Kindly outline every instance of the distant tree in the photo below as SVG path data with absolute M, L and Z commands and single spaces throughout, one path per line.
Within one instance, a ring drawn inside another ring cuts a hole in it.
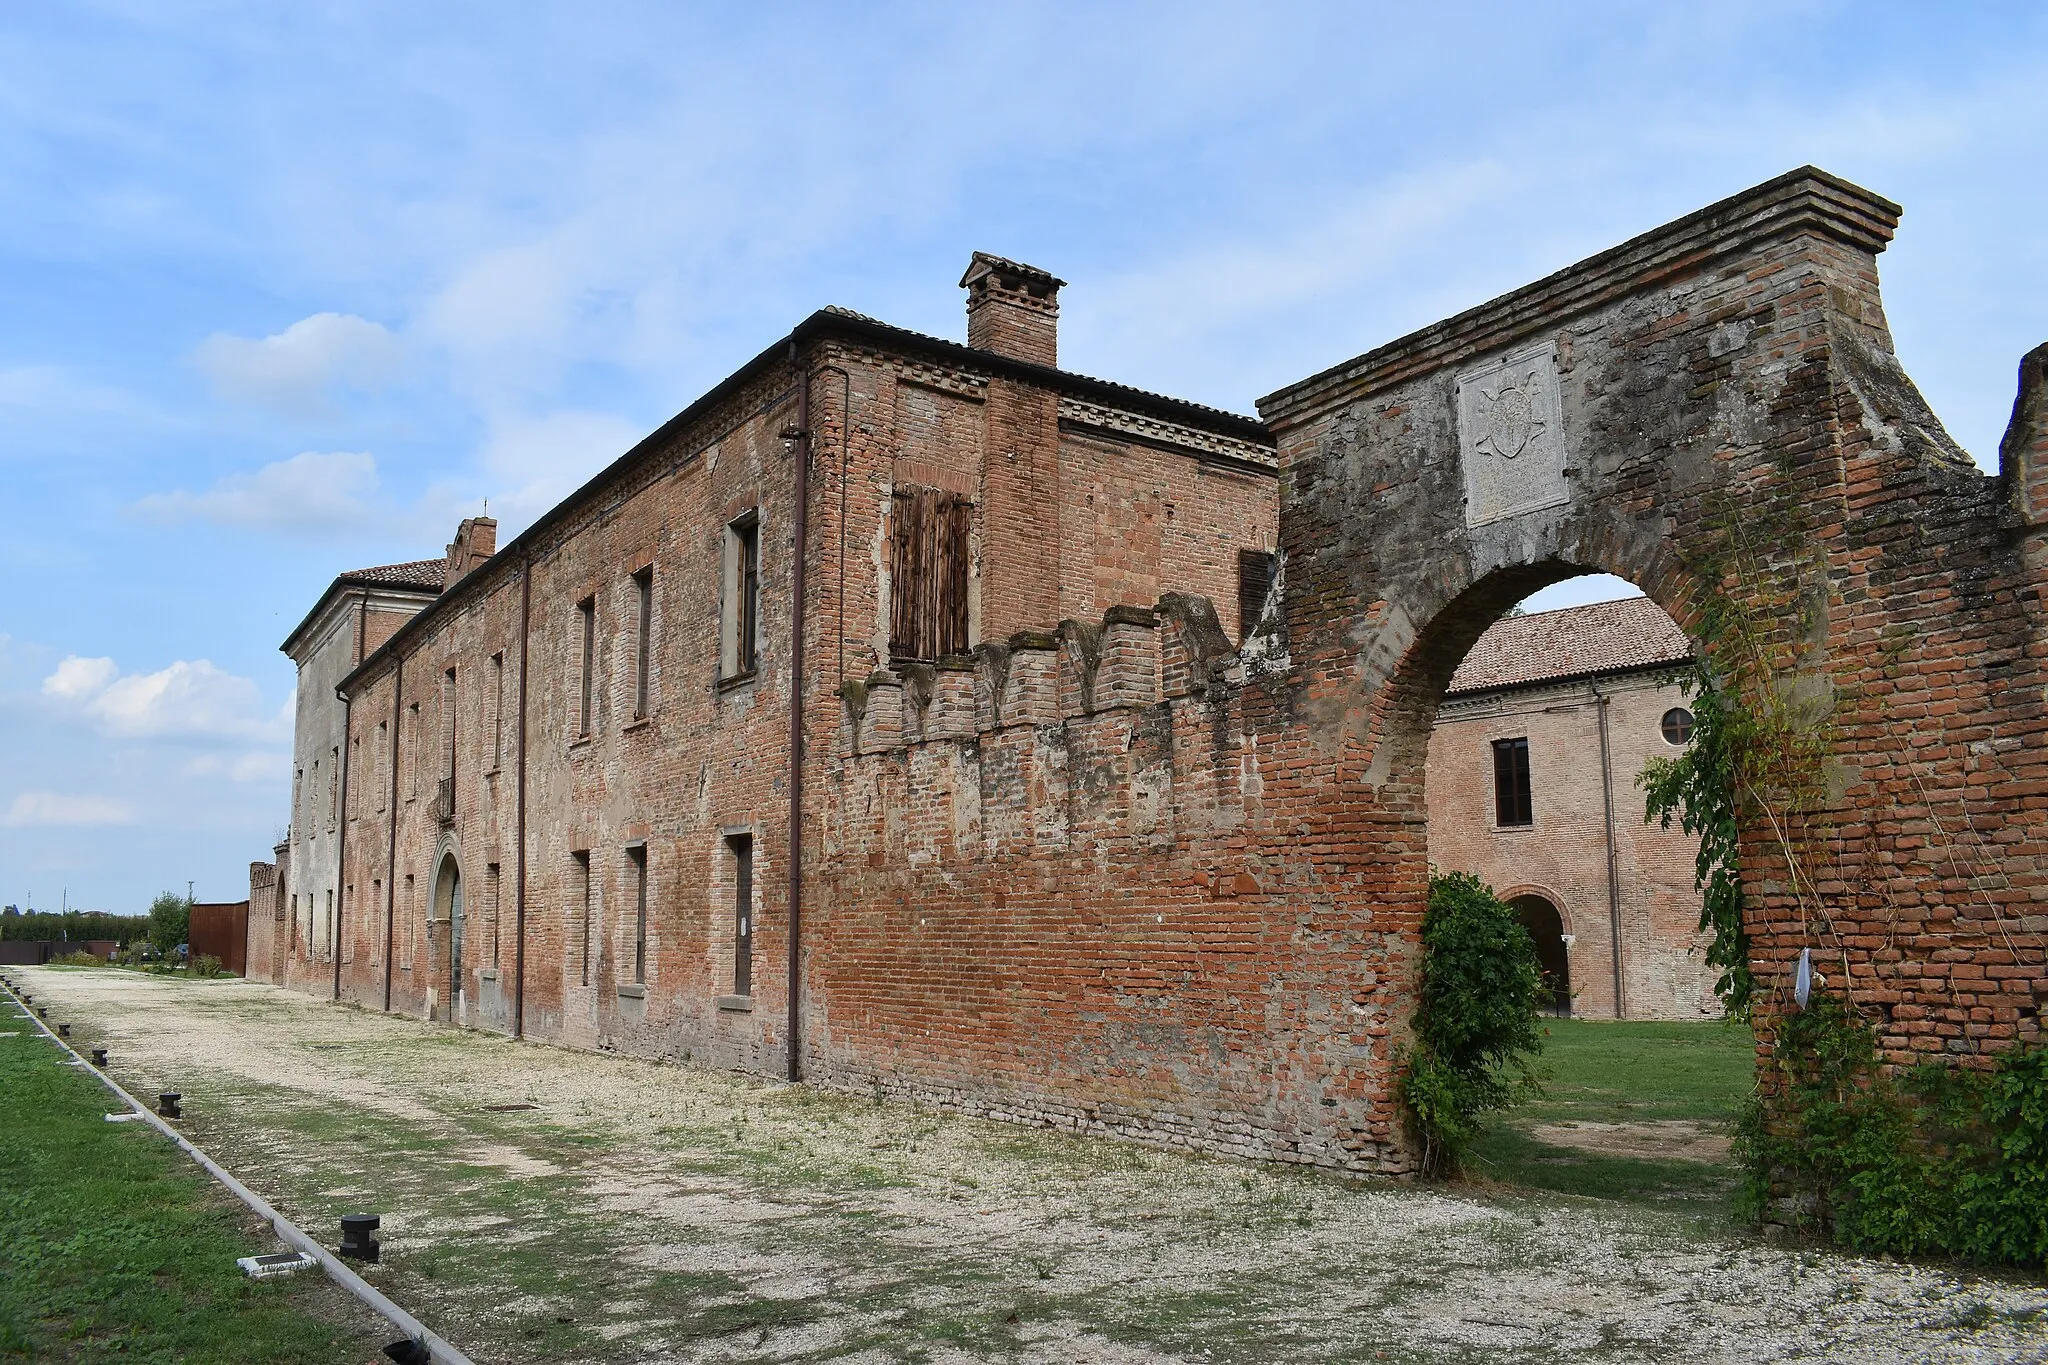
M 191 899 L 166 890 L 152 901 L 149 912 L 149 938 L 158 951 L 167 955 L 174 953 L 178 945 L 188 942 Z

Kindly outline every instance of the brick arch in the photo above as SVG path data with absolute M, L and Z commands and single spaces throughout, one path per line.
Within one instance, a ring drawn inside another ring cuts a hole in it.
M 1547 886 L 1535 883 L 1517 883 L 1505 888 L 1496 888 L 1495 894 L 1502 902 L 1510 904 L 1518 898 L 1527 897 L 1538 897 L 1548 902 L 1558 911 L 1565 936 L 1575 937 L 1574 916 L 1568 899 Z
M 1598 569 L 1631 579 L 1695 638 L 1714 596 L 1753 614 L 1787 665 L 1771 684 L 1829 749 L 1823 807 L 1801 833 L 1826 861 L 1812 865 L 1760 819 L 1742 837 L 1762 1050 L 1800 948 L 1814 947 L 1878 1024 L 1890 1056 L 1968 1056 L 2038 1034 L 2048 923 L 2048 641 L 2041 598 L 2048 557 L 2048 354 L 2029 356 L 2000 477 L 1985 477 L 1947 435 L 1894 358 L 1877 287 L 1876 259 L 1897 224 L 1896 205 L 1807 167 L 1263 399 L 1283 462 L 1284 668 L 1268 670 L 1247 700 L 1267 762 L 1262 796 L 1273 828 L 1293 833 L 1274 855 L 1295 881 L 1329 888 L 1327 920 L 1361 945 L 1358 975 L 1396 1026 L 1368 1060 L 1328 1053 L 1330 1072 L 1363 1103 L 1340 1108 L 1338 1141 L 1398 1168 L 1406 1157 L 1388 1092 L 1403 1018 L 1412 1007 L 1414 947 L 1427 878 L 1422 778 L 1429 726 L 1444 685 L 1477 636 L 1515 599 L 1573 573 Z M 1747 576 L 1706 570 L 1732 544 L 1756 547 Z

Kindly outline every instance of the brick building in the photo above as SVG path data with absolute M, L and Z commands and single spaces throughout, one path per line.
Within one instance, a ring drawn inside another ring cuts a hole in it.
M 1892 355 L 1875 276 L 1898 206 L 1805 167 L 1266 397 L 1257 421 L 1058 370 L 1054 278 L 986 255 L 970 266 L 966 347 L 831 309 L 813 315 L 441 593 L 345 675 L 333 989 L 344 999 L 574 1044 L 689 1057 L 1014 1119 L 1358 1171 L 1412 1169 L 1392 1082 L 1412 1010 L 1431 841 L 1425 782 L 1431 727 L 1458 664 L 1513 602 L 1589 570 L 1626 576 L 1691 634 L 1739 620 L 1739 651 L 1709 659 L 1780 708 L 1823 755 L 1788 820 L 1755 817 L 1740 833 L 1759 1047 L 1767 1056 L 1803 950 L 1871 1014 L 1887 1056 L 1972 1060 L 2040 1033 L 2048 937 L 2048 347 L 2028 357 L 1999 476 L 1985 477 L 1946 435 Z
M 334 960 L 332 945 L 341 884 L 341 804 L 346 710 L 334 691 L 339 681 L 445 587 L 449 560 L 444 557 L 356 570 L 339 575 L 280 647 L 296 666 L 292 795 L 286 837 L 275 849 L 275 863 L 252 865 L 247 971 L 252 978 L 316 991 L 332 985 Z M 482 521 L 480 554 L 487 558 L 495 524 Z
M 1437 869 L 1476 872 L 1517 909 L 1533 936 L 1555 994 L 1553 1009 L 1593 1018 L 1684 1019 L 1721 1014 L 1698 927 L 1701 900 L 1694 881 L 1698 841 L 1677 829 L 1644 824 L 1643 794 L 1634 783 L 1649 758 L 1677 756 L 1690 738 L 1693 718 L 1673 671 L 1691 662 L 1691 644 L 1674 622 L 1646 598 L 1636 598 L 1503 619 L 1489 628 L 1453 675 L 1429 740 L 1427 780 L 1430 861 Z
M 290 926 L 329 888 L 302 849 L 339 848 L 340 962 L 326 957 L 324 920 L 302 935 L 345 999 L 524 1034 L 779 1071 L 787 1068 L 791 800 L 822 777 L 847 700 L 967 674 L 972 651 L 1039 650 L 1061 619 L 1097 623 L 1116 605 L 1186 587 L 1226 603 L 1233 633 L 1240 597 L 1262 600 L 1278 515 L 1271 440 L 1255 421 L 1056 369 L 1057 278 L 979 253 L 967 271 L 969 345 L 958 345 L 836 310 L 818 312 L 503 548 L 452 546 L 445 586 L 432 603 L 341 671 L 348 739 L 312 736 L 314 750 L 345 753 L 338 828 L 299 801 L 283 894 Z M 332 640 L 321 660 L 365 641 L 335 597 L 294 638 Z M 792 765 L 793 716 L 805 730 L 807 772 Z

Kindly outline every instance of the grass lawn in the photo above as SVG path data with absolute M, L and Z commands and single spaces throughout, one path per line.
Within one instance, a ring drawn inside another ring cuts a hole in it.
M 1709 1134 L 1730 1134 L 1753 1085 L 1753 1039 L 1746 1026 L 1722 1022 L 1608 1022 L 1551 1019 L 1540 1065 L 1546 1076 L 1543 1095 L 1499 1119 L 1470 1151 L 1469 1172 L 1479 1178 L 1549 1191 L 1641 1203 L 1685 1202 L 1704 1212 L 1723 1209 L 1737 1173 L 1730 1161 L 1603 1153 L 1594 1144 L 1564 1146 L 1535 1136 L 1538 1128 L 1577 1124 L 1662 1126 L 1663 1131 L 1687 1131 L 1680 1123 Z M 1644 1130 L 1653 1146 L 1658 1128 Z
M 110 1124 L 102 1117 L 118 1103 L 110 1092 L 19 1017 L 12 1000 L 0 999 L 0 1043 L 0 1359 L 48 1361 L 249 1362 L 363 1362 L 398 1334 L 313 1270 L 279 1282 L 250 1281 L 236 1266 L 236 1257 L 280 1250 L 271 1231 L 156 1131 L 141 1122 Z

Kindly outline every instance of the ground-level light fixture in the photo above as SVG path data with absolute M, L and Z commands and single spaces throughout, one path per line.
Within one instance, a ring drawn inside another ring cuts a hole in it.
M 95 1067 L 104 1069 L 107 1064 L 108 1049 L 104 1047 L 96 1047 L 91 1049 L 92 1062 Z
M 158 1112 L 161 1117 L 173 1119 L 182 1117 L 181 1103 L 182 1097 L 181 1092 L 168 1091 L 158 1093 Z
M 341 1217 L 341 1241 L 338 1251 L 341 1257 L 371 1263 L 379 1262 L 381 1245 L 373 1234 L 381 1225 L 381 1217 L 375 1214 L 349 1214 Z

